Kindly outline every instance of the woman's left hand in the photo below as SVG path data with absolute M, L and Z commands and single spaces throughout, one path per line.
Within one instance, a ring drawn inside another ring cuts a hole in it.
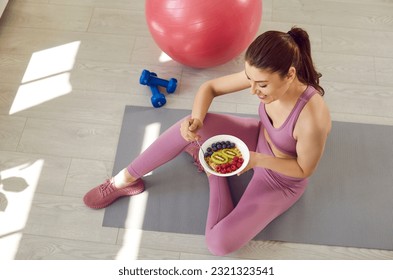
M 250 159 L 247 165 L 241 172 L 237 173 L 238 177 L 239 176 L 248 171 L 251 169 L 252 169 L 257 166 L 257 155 L 259 155 L 255 152 L 250 151 Z
M 238 176 L 256 167 L 265 167 L 266 160 L 267 160 L 272 157 L 269 155 L 259 153 L 251 151 L 250 152 L 250 159 L 247 165 L 241 172 L 237 173 Z

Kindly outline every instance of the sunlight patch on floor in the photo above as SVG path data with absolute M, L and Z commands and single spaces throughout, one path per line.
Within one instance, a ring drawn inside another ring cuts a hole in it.
M 141 153 L 145 151 L 155 140 L 159 137 L 161 128 L 161 123 L 157 122 L 153 123 L 152 123 L 146 126 L 145 129 L 143 140 L 142 142 Z M 153 171 L 145 175 L 145 176 L 149 176 L 153 174 Z
M 76 41 L 70 43 L 33 53 L 23 77 L 15 98 L 9 112 L 10 115 L 38 105 L 69 93 L 73 90 L 70 81 L 70 71 L 74 68 L 75 61 L 80 45 L 80 41 Z
M 0 213 L 0 260 L 13 259 L 18 251 L 19 243 L 22 237 L 22 232 L 26 225 L 29 215 L 32 203 L 44 163 L 44 159 L 39 159 L 34 162 L 28 163 L 4 170 L 0 170 L 0 193 L 4 196 L 5 202 L 4 208 Z
M 127 216 L 125 224 L 126 232 L 123 238 L 123 242 L 122 247 L 119 251 L 116 258 L 119 259 L 137 259 L 138 257 L 140 244 L 142 236 L 142 230 L 139 230 L 143 227 L 144 220 L 148 199 L 148 191 L 146 190 L 143 192 L 135 196 L 131 196 L 129 202 Z M 146 126 L 145 129 L 141 149 L 141 153 L 144 151 L 159 137 L 161 129 L 161 123 L 155 122 Z M 149 176 L 153 174 L 153 172 L 147 174 L 144 176 Z
M 142 228 L 144 220 L 148 198 L 148 191 L 144 191 L 143 193 L 137 195 L 130 198 L 125 228 L 127 228 L 126 232 L 123 237 L 122 247 L 119 251 L 117 255 L 116 259 L 138 259 L 141 240 L 142 238 Z
M 172 59 L 170 56 L 163 52 L 162 51 L 159 58 L 159 62 L 161 63 L 165 63 L 173 60 Z

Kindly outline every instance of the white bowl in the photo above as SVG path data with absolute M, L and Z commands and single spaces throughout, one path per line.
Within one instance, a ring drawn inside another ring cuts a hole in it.
M 230 173 L 221 174 L 212 169 L 211 168 L 206 162 L 204 158 L 204 155 L 201 149 L 199 151 L 199 160 L 205 170 L 211 174 L 222 177 L 227 177 L 235 175 L 242 171 L 247 165 L 249 161 L 250 157 L 250 153 L 246 144 L 240 139 L 234 136 L 230 135 L 216 135 L 206 140 L 202 145 L 202 149 L 205 151 L 215 142 L 225 141 L 229 141 L 233 143 L 235 143 L 236 146 L 240 151 L 242 155 L 244 161 L 241 166 L 236 170 Z

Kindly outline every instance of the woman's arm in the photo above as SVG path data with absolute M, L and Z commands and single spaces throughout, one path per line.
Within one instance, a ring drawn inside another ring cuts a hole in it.
M 197 131 L 203 126 L 203 122 L 210 106 L 214 98 L 218 96 L 242 90 L 251 86 L 246 76 L 244 71 L 237 73 L 217 78 L 206 82 L 201 85 L 195 96 L 191 115 L 191 119 L 185 120 L 181 127 L 181 132 L 183 137 L 188 141 L 192 141 L 199 138 Z
M 323 153 L 326 141 L 331 128 L 331 122 L 330 115 L 326 106 L 320 96 L 315 96 L 315 100 L 310 100 L 310 104 L 306 105 L 297 122 L 294 133 L 296 137 L 297 141 L 296 149 L 297 153 L 297 158 L 280 158 L 268 155 L 252 152 L 251 155 L 249 164 L 242 173 L 254 167 L 264 167 L 291 177 L 304 178 L 308 177 L 314 172 Z
M 246 76 L 244 71 L 242 71 L 237 73 L 217 78 L 206 82 L 202 84 L 196 94 L 194 101 L 192 112 L 192 118 L 196 118 L 203 122 L 209 107 L 213 99 L 218 96 L 242 90 L 251 86 Z
M 327 131 L 319 126 L 314 126 L 299 132 L 299 135 L 296 148 L 298 154 L 297 158 L 280 158 L 268 155 L 257 153 L 255 153 L 251 156 L 250 165 L 266 168 L 283 174 L 289 176 L 299 178 L 307 178 L 314 172 L 323 153 L 327 137 Z

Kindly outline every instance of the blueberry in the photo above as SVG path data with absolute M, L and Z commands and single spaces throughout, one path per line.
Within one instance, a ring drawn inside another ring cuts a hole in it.
M 217 151 L 218 150 L 216 146 L 215 145 L 212 149 L 213 151 Z
M 206 157 L 210 156 L 208 152 L 205 152 L 204 157 Z
M 228 147 L 227 146 L 226 144 L 222 144 L 222 148 L 224 149 Z
M 209 147 L 205 150 L 207 150 L 207 152 L 211 152 L 212 150 L 213 149 Z
M 222 149 L 222 145 L 220 143 L 216 145 L 216 146 L 218 150 L 221 149 Z

